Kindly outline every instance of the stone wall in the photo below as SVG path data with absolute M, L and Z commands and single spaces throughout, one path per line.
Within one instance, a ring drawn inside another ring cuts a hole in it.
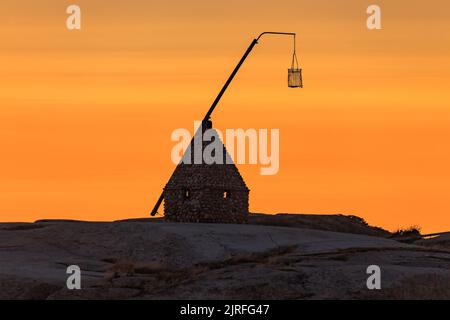
M 241 189 L 229 190 L 205 187 L 196 189 L 184 189 L 178 188 L 172 189 L 166 188 L 164 192 L 164 209 L 166 221 L 183 222 L 223 223 L 246 223 L 249 211 L 249 191 Z

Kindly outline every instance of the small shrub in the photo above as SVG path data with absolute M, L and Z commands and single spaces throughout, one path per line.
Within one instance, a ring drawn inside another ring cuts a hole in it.
M 394 237 L 398 237 L 417 236 L 421 236 L 421 227 L 419 226 L 412 226 L 406 229 L 399 229 L 392 234 Z

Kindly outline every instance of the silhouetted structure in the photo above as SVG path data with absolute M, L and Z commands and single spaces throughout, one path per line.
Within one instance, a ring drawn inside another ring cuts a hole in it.
M 223 153 L 223 159 L 222 164 L 218 163 L 208 164 L 204 163 L 200 164 L 194 164 L 193 145 L 193 141 L 186 152 L 184 159 L 190 156 L 190 164 L 182 163 L 179 164 L 164 189 L 164 212 L 166 221 L 189 222 L 243 223 L 246 223 L 249 210 L 249 190 L 245 183 L 236 166 L 231 160 L 222 142 L 219 140 Z M 202 153 L 206 146 L 213 142 L 202 142 Z M 212 123 L 208 121 L 205 129 L 212 129 Z M 196 134 L 202 134 L 199 129 Z
M 178 165 L 157 201 L 151 212 L 151 216 L 155 216 L 163 201 L 165 201 L 164 210 L 166 220 L 171 221 L 194 222 L 228 222 L 241 223 L 247 221 L 249 190 L 237 168 L 232 162 L 226 161 L 225 164 L 188 164 L 182 163 Z M 303 88 L 302 72 L 299 68 L 296 53 L 296 34 L 283 32 L 263 32 L 255 39 L 251 43 L 225 83 L 203 119 L 201 133 L 203 133 L 206 127 L 212 128 L 211 116 L 222 97 L 242 65 L 262 36 L 267 35 L 281 35 L 293 37 L 294 50 L 291 67 L 288 71 L 288 86 L 292 88 Z M 225 157 L 228 155 L 222 143 Z M 190 145 L 192 149 L 194 139 Z

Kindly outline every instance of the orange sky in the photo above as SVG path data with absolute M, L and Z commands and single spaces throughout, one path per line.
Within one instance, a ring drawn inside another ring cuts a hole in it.
M 261 1 L 146 1 L 142 0 L 112 1 L 1 0 L 0 12 L 0 221 L 31 221 L 41 218 L 61 218 L 105 220 L 147 216 L 172 171 L 170 133 L 177 128 L 191 128 L 194 120 L 200 120 L 253 37 L 263 31 L 276 30 L 298 33 L 298 53 L 304 72 L 305 89 L 287 89 L 286 70 L 290 65 L 291 40 L 283 37 L 266 37 L 257 46 L 226 94 L 213 117 L 214 125 L 219 128 L 280 128 L 280 172 L 274 176 L 260 176 L 258 166 L 241 166 L 241 171 L 251 190 L 250 209 L 254 212 L 342 213 L 362 216 L 370 223 L 390 229 L 420 225 L 426 232 L 450 230 L 450 58 L 450 3 L 444 0 L 416 1 Z M 382 7 L 383 31 L 369 31 L 366 27 L 366 7 L 374 2 Z M 65 27 L 66 7 L 74 2 L 82 8 L 82 31 L 68 31 Z

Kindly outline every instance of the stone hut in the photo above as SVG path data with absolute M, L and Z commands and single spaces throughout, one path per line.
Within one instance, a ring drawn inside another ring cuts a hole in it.
M 217 163 L 209 164 L 204 163 L 200 164 L 194 164 L 194 158 L 190 151 L 193 149 L 193 144 L 186 150 L 185 157 L 190 156 L 192 161 L 188 164 L 181 162 L 176 168 L 172 176 L 164 189 L 164 208 L 165 220 L 169 221 L 184 222 L 227 223 L 246 223 L 249 210 L 249 190 L 235 164 L 231 161 L 226 161 L 227 157 L 231 159 L 222 142 L 219 139 L 220 144 L 223 149 L 224 160 L 222 164 Z M 204 126 L 202 131 L 197 131 L 197 134 L 202 134 L 207 129 L 213 130 L 210 120 Z M 214 138 L 210 143 L 202 142 L 202 150 L 211 143 L 214 142 Z

